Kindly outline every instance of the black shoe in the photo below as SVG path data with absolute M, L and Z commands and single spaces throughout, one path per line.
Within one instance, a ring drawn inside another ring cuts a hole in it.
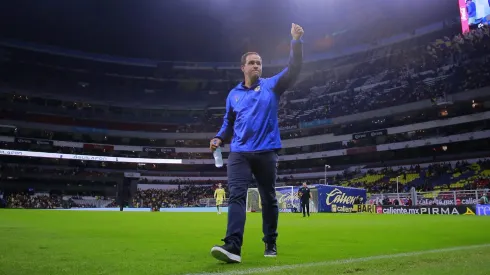
M 223 261 L 227 263 L 240 263 L 241 261 L 241 252 L 237 249 L 231 244 L 227 243 L 221 246 L 215 245 L 211 250 L 211 255 L 218 260 Z
M 266 243 L 265 245 L 265 249 L 264 256 L 267 257 L 276 257 L 277 255 L 277 248 L 275 243 L 269 243 L 271 244 Z

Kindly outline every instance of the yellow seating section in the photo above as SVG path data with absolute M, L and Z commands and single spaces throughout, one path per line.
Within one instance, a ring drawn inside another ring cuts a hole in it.
M 452 189 L 459 189 L 463 188 L 467 183 L 471 183 L 480 176 L 486 177 L 490 177 L 490 169 L 485 170 L 481 170 L 481 166 L 476 163 L 474 163 L 469 166 L 471 170 L 475 171 L 475 175 L 466 179 L 462 179 L 458 181 L 451 184 L 450 187 Z M 385 174 L 377 174 L 375 175 L 365 175 L 361 177 L 355 178 L 351 180 L 343 181 L 340 184 L 343 186 L 350 186 L 354 183 L 362 183 L 369 187 L 380 180 L 385 177 Z M 418 173 L 406 173 L 406 179 L 404 179 L 402 174 L 398 179 L 399 183 L 402 186 L 415 180 L 421 177 Z M 431 198 L 438 195 L 437 194 L 442 191 L 450 191 L 447 185 L 442 186 L 434 186 L 434 194 L 430 193 L 424 195 L 424 197 Z M 463 173 L 456 172 L 458 173 L 453 173 L 451 179 L 457 178 L 463 175 Z M 396 182 L 397 178 L 395 177 L 389 178 L 390 182 Z
M 343 186 L 350 186 L 354 183 L 362 183 L 368 186 L 372 185 L 380 180 L 385 177 L 385 174 L 377 174 L 375 175 L 365 175 L 361 177 L 355 178 L 351 180 L 341 182 L 342 187 Z M 404 185 L 415 180 L 419 178 L 421 176 L 417 173 L 407 173 L 406 178 L 405 180 L 401 174 L 399 178 L 398 177 L 399 183 L 400 185 Z M 394 177 L 389 179 L 391 180 L 389 181 L 396 182 L 397 178 Z
M 376 182 L 383 178 L 386 175 L 382 174 L 379 174 L 375 175 L 365 175 L 361 177 L 346 181 L 342 182 L 342 186 L 349 186 L 353 184 L 358 182 L 363 183 L 367 185 L 371 185 Z
M 413 181 L 421 177 L 420 176 L 418 173 L 407 173 L 406 175 L 406 179 L 404 179 L 403 175 L 400 175 L 399 179 L 398 177 L 398 181 L 400 185 L 404 185 Z M 390 181 L 396 182 L 397 178 L 395 176 L 394 178 L 390 178 Z
M 466 184 L 471 183 L 480 176 L 486 177 L 490 176 L 490 171 L 489 169 L 483 170 L 481 170 L 480 164 L 474 163 L 469 166 L 475 173 L 474 175 L 466 179 L 462 179 L 456 182 L 451 184 L 450 187 L 453 189 L 460 189 L 464 188 Z M 452 175 L 452 179 L 456 178 L 462 175 L 461 173 L 455 173 Z M 450 189 L 445 189 L 448 190 Z

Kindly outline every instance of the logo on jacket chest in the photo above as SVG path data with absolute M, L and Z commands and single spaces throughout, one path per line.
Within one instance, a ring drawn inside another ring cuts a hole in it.
M 256 92 L 260 91 L 260 86 L 261 85 L 257 86 L 254 90 Z
M 260 87 L 257 87 L 252 90 L 252 89 L 245 93 L 237 93 L 231 96 L 230 100 L 233 108 L 235 112 L 239 112 L 245 109 L 249 109 L 257 105 L 264 106 L 268 106 L 271 104 L 275 104 L 273 95 L 265 90 L 264 91 L 260 90 Z

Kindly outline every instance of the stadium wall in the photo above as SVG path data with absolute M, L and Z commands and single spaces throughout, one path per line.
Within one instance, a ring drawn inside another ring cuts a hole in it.
M 183 207 L 179 208 L 160 208 L 160 212 L 185 212 L 202 213 L 215 212 L 217 211 L 216 207 Z M 119 207 L 115 208 L 81 208 L 59 209 L 44 209 L 47 210 L 53 210 L 76 211 L 120 211 Z M 151 212 L 151 208 L 124 208 L 123 212 Z M 228 213 L 228 207 L 220 207 L 221 212 Z

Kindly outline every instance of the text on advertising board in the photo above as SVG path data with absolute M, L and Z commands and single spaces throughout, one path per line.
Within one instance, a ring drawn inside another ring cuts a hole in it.
M 490 216 L 490 205 L 482 205 L 478 204 L 480 205 L 476 205 L 476 215 L 481 216 Z
M 353 212 L 364 213 L 362 212 L 369 213 L 376 213 L 376 205 L 374 204 L 355 204 L 353 207 Z
M 355 196 L 349 196 L 337 188 L 327 194 L 326 199 L 326 203 L 327 205 L 336 204 L 353 204 L 355 199 Z
M 46 140 L 41 140 L 26 138 L 15 138 L 15 142 L 19 143 L 28 144 L 46 145 L 49 145 L 52 146 L 54 142 Z
M 350 188 L 339 186 L 324 185 L 315 187 L 318 191 L 318 212 L 325 212 L 348 213 L 353 212 L 353 207 L 354 201 L 356 197 L 360 197 L 361 201 L 361 204 L 366 201 L 367 194 L 365 189 L 355 188 Z
M 380 214 L 409 214 L 422 215 L 426 214 L 431 215 L 475 215 L 474 206 L 472 205 L 448 205 L 444 206 L 382 206 L 377 208 L 377 212 Z
M 143 147 L 143 151 L 145 152 L 152 153 L 150 152 L 163 153 L 175 153 L 175 148 L 167 148 L 159 147 L 161 148 L 151 147 Z
M 383 136 L 388 134 L 387 131 L 387 129 L 382 129 L 384 130 L 369 131 L 371 132 L 357 133 L 352 135 L 352 139 L 355 140 L 357 140 L 367 138 L 372 138 L 378 136 Z

